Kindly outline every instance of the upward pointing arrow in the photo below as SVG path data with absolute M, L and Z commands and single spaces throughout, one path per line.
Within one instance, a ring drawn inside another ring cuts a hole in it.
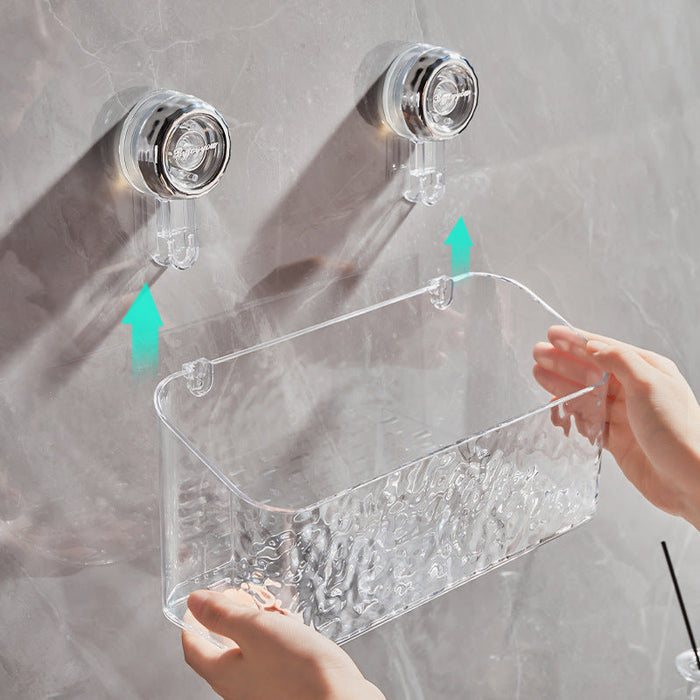
M 134 379 L 155 375 L 158 369 L 159 343 L 158 330 L 163 324 L 149 288 L 146 283 L 136 298 L 122 321 L 122 324 L 132 325 L 132 375 Z
M 470 262 L 470 248 L 474 245 L 468 233 L 463 217 L 460 217 L 447 238 L 444 243 L 451 246 L 452 251 L 451 260 L 451 266 L 452 276 L 456 276 L 469 272 Z

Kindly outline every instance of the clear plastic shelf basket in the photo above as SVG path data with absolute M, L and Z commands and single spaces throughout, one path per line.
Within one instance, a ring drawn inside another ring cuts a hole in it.
M 543 301 L 518 282 L 482 272 L 455 278 L 441 277 L 412 292 L 214 360 L 197 360 L 160 382 L 154 399 L 161 422 L 161 495 L 164 613 L 176 624 L 187 629 L 186 598 L 193 590 L 242 588 L 264 598 L 271 596 L 334 641 L 344 642 L 506 562 L 592 518 L 596 505 L 607 379 L 555 400 L 534 380 L 532 350 L 553 324 L 569 324 Z

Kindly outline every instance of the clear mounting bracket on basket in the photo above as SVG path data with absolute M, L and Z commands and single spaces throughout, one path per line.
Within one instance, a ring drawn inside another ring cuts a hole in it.
M 431 303 L 439 310 L 443 310 L 449 307 L 453 298 L 454 283 L 452 277 L 442 276 L 437 278 L 431 279 L 428 284 Z
M 191 362 L 184 363 L 182 369 L 184 375 L 186 379 L 188 389 L 193 396 L 200 397 L 205 396 L 209 391 L 213 384 L 213 366 L 212 362 L 205 358 L 201 358 Z
M 222 116 L 210 105 L 193 96 L 170 90 L 157 90 L 148 94 L 133 107 L 124 121 L 119 138 L 119 161 L 122 173 L 135 190 L 155 199 L 156 215 L 156 247 L 152 257 L 159 264 L 181 270 L 189 269 L 197 260 L 199 248 L 196 214 L 196 199 L 211 190 L 219 181 L 230 159 L 230 136 L 228 127 Z
M 445 190 L 445 141 L 454 137 L 465 129 L 472 118 L 478 102 L 478 83 L 476 75 L 467 60 L 458 54 L 443 48 L 418 43 L 410 47 L 397 56 L 386 72 L 381 92 L 381 110 L 384 120 L 398 138 L 393 140 L 391 158 L 394 170 L 404 170 L 406 179 L 402 195 L 409 201 L 433 205 L 441 199 Z

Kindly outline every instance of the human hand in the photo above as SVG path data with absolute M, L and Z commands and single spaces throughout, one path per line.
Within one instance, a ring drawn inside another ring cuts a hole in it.
M 338 646 L 290 614 L 278 609 L 262 609 L 243 591 L 220 593 L 196 590 L 188 599 L 189 611 L 204 627 L 233 641 L 230 649 L 222 650 L 192 632 L 183 631 L 182 642 L 186 661 L 225 700 L 367 700 L 385 700 L 377 688 L 367 681 L 347 654 Z
M 556 397 L 564 396 L 602 379 L 604 371 L 610 373 L 604 445 L 611 453 L 625 475 L 652 504 L 669 513 L 682 516 L 700 530 L 700 407 L 690 387 L 673 362 L 664 356 L 606 337 L 579 331 L 588 342 L 565 326 L 552 326 L 548 333 L 549 342 L 538 343 L 532 352 L 535 360 L 534 376 L 542 386 Z

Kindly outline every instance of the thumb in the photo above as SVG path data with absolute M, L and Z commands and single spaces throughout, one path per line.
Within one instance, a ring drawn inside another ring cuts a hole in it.
M 598 368 L 615 376 L 625 389 L 628 395 L 645 391 L 653 381 L 655 376 L 653 367 L 647 362 L 642 357 L 633 347 L 617 342 L 607 343 L 597 340 L 589 340 L 586 345 L 586 355 Z
M 188 599 L 188 607 L 193 616 L 210 631 L 233 640 L 244 650 L 259 629 L 261 612 L 257 607 L 237 604 L 224 594 L 212 591 L 199 590 L 192 593 Z

